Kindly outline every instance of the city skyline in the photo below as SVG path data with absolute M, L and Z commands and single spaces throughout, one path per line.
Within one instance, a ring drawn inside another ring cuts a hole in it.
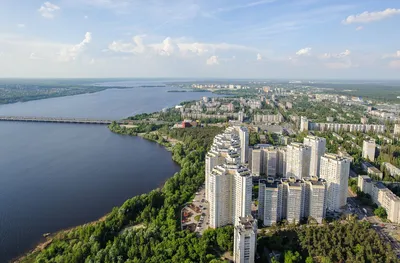
M 396 43 L 399 28 L 393 27 L 400 22 L 400 4 L 394 0 L 365 2 L 357 0 L 351 1 L 302 0 L 298 1 L 285 0 L 219 1 L 169 1 L 155 0 L 148 3 L 131 0 L 75 0 L 33 1 L 27 2 L 4 0 L 0 13 L 0 77 L 152 77 L 231 78 L 239 75 L 243 78 L 295 78 L 392 79 L 397 78 L 400 67 L 400 51 Z M 324 32 L 323 38 L 319 32 Z

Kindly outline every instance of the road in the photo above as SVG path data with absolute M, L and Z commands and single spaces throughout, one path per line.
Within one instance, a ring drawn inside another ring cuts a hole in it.
M 399 234 L 399 227 L 395 224 L 382 222 L 378 217 L 374 215 L 371 208 L 367 208 L 367 216 L 362 210 L 361 205 L 355 197 L 357 197 L 348 189 L 348 198 L 347 198 L 349 206 L 351 206 L 353 210 L 352 213 L 356 214 L 360 220 L 366 220 L 371 223 L 372 227 L 379 235 L 382 238 L 387 242 L 390 243 L 394 251 L 400 259 L 400 245 L 397 239 L 392 236 Z M 349 209 L 347 212 L 350 213 Z
M 199 189 L 194 198 L 190 203 L 187 203 L 183 209 L 187 209 L 187 210 L 192 212 L 193 214 L 189 219 L 189 220 L 182 224 L 181 227 L 192 224 L 195 224 L 196 226 L 194 231 L 202 235 L 202 234 L 209 226 L 209 206 L 208 202 L 205 201 L 205 190 L 204 185 L 203 187 Z M 199 213 L 190 208 L 191 203 L 196 207 L 200 208 L 201 212 Z M 201 216 L 199 221 L 198 223 L 195 219 L 196 216 Z

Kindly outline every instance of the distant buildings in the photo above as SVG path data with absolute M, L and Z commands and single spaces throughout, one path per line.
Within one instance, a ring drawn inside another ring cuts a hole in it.
M 327 117 L 326 120 L 328 122 L 333 122 L 334 120 L 334 118 L 332 117 Z
M 279 114 L 262 115 L 258 114 L 254 115 L 254 122 L 272 123 L 280 123 L 284 121 L 282 114 L 278 113 Z
M 238 115 L 238 120 L 239 122 L 243 122 L 244 120 L 244 113 L 243 112 L 239 112 Z
M 360 120 L 361 124 L 367 124 L 368 122 L 368 118 L 364 116 L 363 118 L 362 116 Z
M 301 116 L 300 121 L 300 132 L 307 131 L 309 130 L 309 122 L 307 118 L 308 117 Z
M 309 176 L 319 176 L 320 166 L 320 158 L 325 154 L 326 148 L 326 140 L 327 139 L 314 136 L 307 136 L 304 140 L 304 146 L 308 146 L 312 149 L 311 150 L 310 173 Z
M 309 177 L 310 173 L 311 148 L 310 147 L 300 143 L 292 143 L 287 146 L 286 159 L 286 179 L 293 176 L 301 180 L 303 177 Z
M 364 140 L 363 142 L 362 157 L 365 159 L 373 162 L 375 160 L 375 156 L 376 144 L 375 140 Z
M 238 221 L 234 229 L 234 252 L 233 259 L 235 263 L 254 263 L 255 261 L 257 234 L 257 221 L 250 214 L 249 216 L 243 217 L 238 218 Z
M 364 133 L 371 132 L 376 134 L 380 133 L 384 133 L 386 129 L 385 125 L 363 124 L 356 124 L 334 123 L 314 123 L 310 122 L 308 128 L 309 130 L 324 131 L 331 131 L 338 132 L 342 130 L 346 132 L 360 132 Z M 302 128 L 301 131 L 303 131 Z
M 400 124 L 395 124 L 394 129 L 394 134 L 396 135 L 400 135 Z
M 350 160 L 347 159 L 335 154 L 326 154 L 321 157 L 320 178 L 325 179 L 327 184 L 327 209 L 334 211 L 338 211 L 342 207 L 346 205 L 347 201 L 348 178 L 350 171 Z

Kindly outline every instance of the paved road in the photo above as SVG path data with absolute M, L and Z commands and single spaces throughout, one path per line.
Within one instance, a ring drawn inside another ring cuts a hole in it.
M 196 194 L 192 202 L 186 204 L 185 208 L 193 213 L 188 222 L 184 223 L 182 226 L 193 224 L 196 224 L 196 227 L 195 232 L 199 233 L 201 235 L 209 226 L 209 206 L 208 202 L 205 201 L 205 190 L 202 186 Z M 192 204 L 197 207 L 198 207 L 202 210 L 198 213 L 190 208 L 189 205 Z M 200 215 L 200 221 L 198 222 L 194 219 L 196 215 Z

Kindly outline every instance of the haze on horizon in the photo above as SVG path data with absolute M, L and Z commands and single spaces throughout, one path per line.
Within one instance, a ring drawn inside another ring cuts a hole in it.
M 111 77 L 210 78 L 238 78 L 361 79 L 400 79 L 400 27 L 400 2 L 395 0 L 370 1 L 354 0 L 248 0 L 203 0 L 154 0 L 150 1 L 128 0 L 57 0 L 43 1 L 3 0 L 0 6 L 0 78 L 86 78 Z

